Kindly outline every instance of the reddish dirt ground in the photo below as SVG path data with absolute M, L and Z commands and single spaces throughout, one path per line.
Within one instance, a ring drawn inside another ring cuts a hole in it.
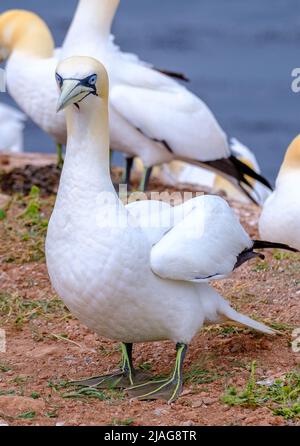
M 300 425 L 300 416 L 288 419 L 274 414 L 272 403 L 261 403 L 257 405 L 229 406 L 221 399 L 230 385 L 242 390 L 249 382 L 251 362 L 256 361 L 256 381 L 281 377 L 294 370 L 300 370 L 300 353 L 294 353 L 291 345 L 293 329 L 300 327 L 300 255 L 268 253 L 265 262 L 253 261 L 242 267 L 229 278 L 214 285 L 239 311 L 272 325 L 281 333 L 276 337 L 266 337 L 246 330 L 221 327 L 206 328 L 196 336 L 190 346 L 185 363 L 185 382 L 183 395 L 174 403 L 169 405 L 161 401 L 150 402 L 130 401 L 123 392 L 98 393 L 98 398 L 73 396 L 65 397 L 72 389 L 64 388 L 62 383 L 72 378 L 102 374 L 117 367 L 120 357 L 118 344 L 99 338 L 70 315 L 51 288 L 48 278 L 42 251 L 44 232 L 40 225 L 27 220 L 21 215 L 29 204 L 28 199 L 14 197 L 6 216 L 0 223 L 0 306 L 0 327 L 6 331 L 7 351 L 0 354 L 0 424 L 17 425 L 146 425 L 150 426 L 237 425 Z M 174 359 L 174 344 L 167 342 L 135 345 L 134 351 L 134 362 L 155 375 L 167 374 Z M 258 211 L 255 206 L 232 203 L 238 212 L 244 225 L 252 236 L 257 236 Z M 41 200 L 41 215 L 46 218 L 50 213 L 55 197 Z

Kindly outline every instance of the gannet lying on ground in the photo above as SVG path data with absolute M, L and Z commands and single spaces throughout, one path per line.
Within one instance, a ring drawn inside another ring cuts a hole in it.
M 55 90 L 52 78 L 57 55 L 64 57 L 80 54 L 101 59 L 107 66 L 111 81 L 111 105 L 110 114 L 111 148 L 126 153 L 129 157 L 138 156 L 143 160 L 146 170 L 142 184 L 146 188 L 153 166 L 176 159 L 180 159 L 216 170 L 232 181 L 248 195 L 245 185 L 250 187 L 246 175 L 254 178 L 269 187 L 269 182 L 240 161 L 232 154 L 225 134 L 204 102 L 173 79 L 153 69 L 133 55 L 124 54 L 112 43 L 110 35 L 111 24 L 120 0 L 101 0 L 100 5 L 98 0 L 80 0 L 75 16 L 64 44 L 60 52 L 54 53 L 53 39 L 45 23 L 33 13 L 17 10 L 6 12 L 0 16 L 0 43 L 3 56 L 8 57 L 7 68 L 7 80 L 9 92 L 25 112 L 60 144 L 65 143 L 66 133 L 63 113 L 55 116 Z M 41 84 L 39 79 L 45 79 L 45 83 Z
M 276 181 L 276 188 L 272 195 L 267 200 L 264 205 L 259 222 L 259 231 L 261 236 L 268 240 L 272 241 L 277 240 L 290 245 L 300 250 L 300 136 L 297 136 L 290 145 L 287 151 Z
M 26 119 L 25 115 L 16 109 L 0 102 L 0 152 L 9 152 L 16 153 L 23 152 L 24 145 L 23 134 Z
M 226 275 L 243 261 L 256 255 L 253 250 L 257 244 L 250 240 L 227 204 L 219 197 L 201 197 L 173 210 L 168 204 L 147 201 L 124 206 L 117 196 L 110 177 L 109 164 L 108 78 L 105 68 L 95 59 L 84 57 L 74 57 L 61 62 L 57 69 L 56 77 L 60 92 L 58 110 L 66 109 L 68 138 L 66 155 L 56 202 L 49 224 L 46 242 L 46 254 L 47 266 L 53 287 L 69 308 L 82 322 L 101 336 L 122 342 L 123 365 L 119 373 L 80 381 L 80 385 L 107 386 L 130 386 L 130 395 L 145 399 L 163 398 L 170 402 L 177 398 L 182 388 L 182 367 L 188 344 L 205 323 L 214 323 L 229 319 L 268 334 L 273 334 L 272 329 L 236 312 L 217 292 L 206 283 L 208 276 Z M 141 384 L 132 364 L 132 343 L 149 341 L 171 340 L 178 346 L 174 370 L 169 379 Z M 150 227 L 144 222 L 147 215 L 154 218 L 154 222 Z

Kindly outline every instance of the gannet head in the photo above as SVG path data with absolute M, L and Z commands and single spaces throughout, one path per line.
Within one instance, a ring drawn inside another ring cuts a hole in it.
M 1 62 L 7 59 L 13 50 L 17 50 L 42 57 L 51 57 L 53 52 L 54 44 L 52 36 L 45 22 L 37 15 L 29 11 L 23 10 L 10 10 L 0 14 L 0 62 Z
M 61 62 L 58 66 L 56 72 L 56 79 L 60 93 L 57 107 L 57 111 L 62 110 L 73 104 L 79 109 L 89 103 L 92 98 L 97 97 L 101 100 L 108 101 L 108 86 L 109 84 L 107 72 L 103 65 L 95 59 L 88 57 L 71 57 Z
M 284 174 L 293 171 L 299 170 L 299 175 L 300 173 L 300 135 L 298 135 L 291 143 L 288 148 L 281 168 L 280 173 L 280 174 Z

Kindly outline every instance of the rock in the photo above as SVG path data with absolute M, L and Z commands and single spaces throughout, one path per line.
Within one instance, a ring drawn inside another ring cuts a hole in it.
M 212 398 L 206 397 L 202 399 L 203 403 L 203 404 L 207 405 L 211 405 L 217 402 L 219 400 L 216 398 Z
M 8 416 L 14 417 L 26 412 L 34 412 L 37 414 L 42 413 L 45 409 L 45 404 L 43 400 L 39 399 L 35 400 L 31 398 L 27 397 L 15 396 L 0 396 L 0 412 L 4 413 Z
M 0 419 L 0 427 L 2 427 L 6 426 L 6 427 L 10 425 L 5 421 L 2 419 Z
M 194 408 L 198 408 L 202 406 L 203 404 L 203 399 L 198 399 L 200 400 L 196 400 L 192 403 L 192 407 Z
M 194 424 L 195 423 L 191 420 L 187 420 L 189 421 L 186 421 L 182 423 L 181 422 L 181 426 L 188 426 L 186 427 L 190 426 L 193 426 Z

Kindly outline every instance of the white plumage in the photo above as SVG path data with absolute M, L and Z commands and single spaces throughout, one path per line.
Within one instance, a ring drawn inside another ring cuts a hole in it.
M 49 223 L 46 245 L 47 265 L 52 284 L 71 311 L 85 324 L 102 336 L 128 343 L 170 339 L 175 342 L 187 344 L 204 324 L 220 322 L 230 319 L 269 334 L 274 333 L 271 329 L 238 313 L 208 284 L 190 282 L 196 264 L 196 274 L 215 272 L 230 273 L 241 250 L 251 246 L 251 242 L 228 206 L 222 199 L 214 197 L 200 197 L 174 209 L 169 220 L 166 215 L 171 209 L 168 205 L 157 202 L 144 202 L 123 206 L 116 194 L 111 181 L 109 171 L 108 100 L 107 77 L 103 66 L 93 59 L 80 57 L 66 60 L 59 65 L 58 72 L 63 80 L 59 108 L 75 102 L 87 92 L 86 98 L 80 102 L 80 111 L 71 106 L 66 109 L 68 133 L 67 151 L 55 207 Z M 162 259 L 167 253 L 169 242 L 166 231 L 171 228 L 170 237 L 179 247 L 173 251 L 176 260 L 162 271 Z M 93 89 L 80 81 L 95 72 L 99 78 L 95 87 L 98 96 L 87 94 Z M 186 222 L 190 223 L 191 231 L 197 238 L 193 249 L 185 235 Z M 149 215 L 154 217 L 150 227 L 146 222 Z M 182 280 L 172 280 L 182 270 Z M 178 250 L 189 244 L 186 254 Z M 77 88 L 73 82 L 69 78 L 78 79 Z M 198 248 L 204 257 L 200 260 Z M 151 269 L 157 269 L 157 275 Z
M 0 152 L 6 152 L 17 153 L 22 152 L 24 147 L 23 134 L 26 119 L 25 115 L 16 109 L 5 104 L 1 103 L 0 106 Z
M 300 136 L 297 136 L 290 145 L 288 149 L 283 163 L 277 178 L 275 190 L 265 203 L 261 215 L 259 222 L 259 230 L 260 234 L 265 240 L 282 242 L 288 244 L 296 249 L 300 250 Z
M 128 210 L 134 215 L 154 246 L 151 251 L 150 262 L 152 270 L 159 276 L 166 279 L 200 282 L 223 278 L 232 273 L 238 257 L 244 250 L 252 248 L 253 242 L 240 224 L 237 217 L 227 203 L 221 198 L 214 196 L 202 196 L 188 201 L 182 205 L 173 208 L 164 202 L 148 201 L 143 203 L 137 202 L 128 205 Z

